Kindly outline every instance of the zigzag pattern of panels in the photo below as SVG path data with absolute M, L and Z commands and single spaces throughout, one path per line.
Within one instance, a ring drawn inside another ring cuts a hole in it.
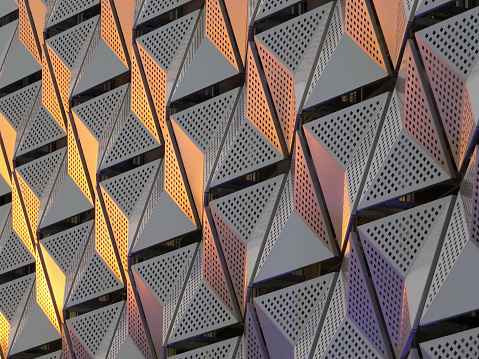
M 479 0 L 0 0 L 0 359 L 454 359 L 479 359 Z

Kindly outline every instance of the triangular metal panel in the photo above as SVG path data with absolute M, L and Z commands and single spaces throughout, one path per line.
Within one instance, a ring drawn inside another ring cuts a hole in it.
M 85 91 L 129 71 L 127 66 L 123 63 L 103 40 L 102 39 L 94 50 L 80 78 L 75 84 L 72 96 L 75 96 Z
M 209 39 L 203 38 L 200 45 L 186 71 L 177 86 L 172 97 L 172 102 L 195 92 L 238 74 L 238 70 L 232 65 Z
M 370 188 L 364 187 L 365 194 L 359 208 L 364 208 L 422 189 L 423 189 L 451 178 L 403 129 L 397 138 L 392 149 L 387 156 L 376 177 L 371 183 Z
M 103 40 L 128 70 L 129 62 L 127 59 L 128 55 L 128 50 L 122 45 L 126 42 L 123 38 L 122 33 L 128 35 L 126 31 L 122 31 L 121 22 L 118 18 L 117 8 L 113 1 L 107 0 L 109 1 L 101 1 L 101 35 Z M 125 4 L 124 8 L 127 12 L 130 4 Z M 128 44 L 131 44 L 131 36 L 129 36 Z M 133 20 L 130 15 L 131 20 L 129 22 L 131 27 Z M 117 22 L 119 26 L 117 28 Z
M 38 359 L 61 359 L 62 357 L 62 350 L 58 350 L 58 351 L 53 352 L 37 358 Z
M 390 357 L 388 344 L 386 340 L 387 334 L 383 330 L 379 315 L 379 309 L 372 292 L 372 286 L 369 282 L 365 266 L 356 236 L 352 233 L 350 236 L 350 249 L 349 274 L 347 304 L 347 316 L 360 330 L 368 340 L 381 355 L 385 357 Z M 343 325 L 342 330 L 346 330 Z
M 387 76 L 387 73 L 382 69 L 347 35 L 343 35 L 326 65 L 320 75 L 304 106 L 306 108 L 316 105 L 372 82 L 379 80 Z M 361 68 L 361 71 L 356 71 L 357 68 Z
M 17 333 L 15 341 L 9 351 L 9 355 L 14 355 L 35 347 L 60 339 L 61 337 L 57 330 L 52 324 L 42 309 L 38 304 L 35 304 L 26 321 L 23 325 L 20 332 Z
M 60 33 L 59 35 L 49 38 L 46 42 L 68 69 L 72 70 L 78 61 L 78 56 L 82 56 L 84 51 L 85 46 L 88 46 L 89 42 L 88 40 L 92 37 L 97 24 L 99 21 L 100 17 L 98 15 Z M 76 1 L 74 0 L 63 0 L 66 1 Z
M 429 93 L 425 88 L 426 80 L 419 65 L 419 59 L 416 51 L 411 42 L 407 43 L 405 53 L 405 59 L 407 70 L 407 75 L 404 80 L 405 80 L 403 120 L 403 127 L 411 136 L 446 172 L 450 173 L 450 162 L 449 157 L 441 131 L 439 127 L 439 119 L 435 109 L 434 103 Z
M 301 134 L 297 132 L 293 152 L 294 178 L 294 210 L 331 252 L 336 255 L 337 249 L 331 226 L 324 203 L 324 200 L 320 191 L 311 161 L 307 152 L 305 142 Z
M 33 22 L 31 22 L 30 9 L 29 5 L 27 6 L 27 0 L 18 0 L 19 6 L 19 21 L 20 19 L 19 28 L 19 39 L 25 46 L 36 60 L 37 62 L 41 64 L 41 56 L 39 52 L 40 47 L 36 37 L 37 35 L 34 28 Z
M 277 151 L 283 155 L 286 153 L 284 146 L 284 141 L 281 130 L 274 111 L 274 107 L 267 88 L 267 82 L 261 69 L 261 64 L 259 58 L 253 50 L 254 46 L 250 43 L 247 57 L 246 80 L 246 117 Z
M 211 209 L 220 215 L 227 224 L 231 226 L 244 242 L 247 243 L 266 207 L 270 201 L 276 201 L 276 197 L 277 189 L 280 185 L 282 181 L 282 176 L 278 176 L 223 197 L 210 203 Z M 215 219 L 215 223 L 218 228 L 218 224 L 215 217 Z
M 237 345 L 238 340 L 240 340 L 240 337 L 235 337 L 230 339 L 226 340 L 213 344 L 202 347 L 198 349 L 192 350 L 182 354 L 175 355 L 170 357 L 172 359 L 192 359 L 209 357 L 212 358 L 217 358 L 232 359 Z
M 346 302 L 345 285 L 341 278 L 343 273 L 340 274 L 331 290 L 332 292 L 330 300 L 327 307 L 323 309 L 327 311 L 321 328 L 318 327 L 321 313 L 313 313 L 312 319 L 314 319 L 311 324 L 317 323 L 311 329 L 314 335 L 318 330 L 318 338 L 314 347 L 310 348 L 314 343 L 312 338 L 307 341 L 306 351 L 310 351 L 309 358 L 318 359 L 322 358 L 325 352 L 339 328 L 344 321 L 346 313 Z M 326 303 L 316 306 L 316 310 L 326 305 Z M 299 344 L 301 340 L 298 344 L 297 349 L 299 350 Z
M 428 12 L 447 4 L 453 2 L 453 0 L 420 0 L 417 6 L 416 11 L 416 16 L 421 16 Z
M 160 144 L 153 136 L 133 112 L 130 112 L 125 119 L 118 118 L 110 143 L 100 166 L 100 170 L 104 169 L 117 164 L 154 149 L 158 148 Z
M 420 343 L 420 348 L 424 359 L 434 359 L 457 358 L 459 359 L 471 357 L 471 358 L 476 357 L 479 353 L 477 342 L 479 335 L 479 328 L 475 328 L 469 330 L 463 331 L 450 335 L 427 341 Z
M 5 59 L 2 67 L 0 79 L 0 88 L 2 88 L 12 84 L 34 73 L 43 70 L 39 64 L 24 45 L 19 41 L 18 32 L 14 36 L 13 42 L 10 46 L 9 51 Z
M 106 355 L 111 341 L 124 304 L 124 302 L 120 302 L 87 313 L 68 320 L 66 321 L 71 335 L 76 337 L 77 339 L 92 357 L 101 357 L 101 355 Z M 74 344 L 74 350 L 79 357 L 82 357 L 79 351 Z
M 263 359 L 267 359 L 269 358 L 268 354 L 258 322 L 256 316 L 254 307 L 252 303 L 248 303 L 246 306 L 245 325 L 245 348 L 244 350 L 245 358 Z
M 114 358 L 121 359 L 129 359 L 134 358 L 141 359 L 145 358 L 129 336 L 127 336 L 122 345 L 119 351 L 114 357 Z
M 206 0 L 205 11 L 205 37 L 208 38 L 231 64 L 236 70 L 240 71 L 242 68 L 242 62 L 237 51 L 233 35 L 226 10 L 223 1 L 219 0 Z
M 203 252 L 203 278 L 231 312 L 235 314 L 237 307 L 234 297 L 235 297 L 235 293 L 230 282 L 229 274 L 227 268 L 223 267 L 222 263 L 225 263 L 222 249 L 217 247 L 219 243 L 211 216 L 205 213 L 203 217 Z
M 328 247 L 325 245 L 299 216 L 296 212 L 292 212 L 286 224 L 283 228 L 264 263 L 255 278 L 255 282 L 259 282 L 280 275 L 293 271 L 306 266 L 332 258 L 333 256 Z
M 191 337 L 211 331 L 237 323 L 236 319 L 232 312 L 224 305 L 222 301 L 209 286 L 204 280 L 202 280 L 182 316 L 180 320 L 171 334 L 168 341 L 170 344 Z
M 67 174 L 63 182 L 59 186 L 58 190 L 50 206 L 44 215 L 40 224 L 40 228 L 44 228 L 54 223 L 56 223 L 93 208 L 92 204 L 69 175 Z
M 30 274 L 8 282 L 0 286 L 0 313 L 10 322 L 20 315 L 21 315 L 35 280 L 35 274 Z
M 74 264 L 78 261 L 77 257 L 81 256 L 84 248 L 93 228 L 93 221 L 88 221 L 88 222 L 51 236 L 46 238 L 41 241 L 42 245 L 49 253 L 64 273 L 67 273 L 75 269 Z
M 65 132 L 49 112 L 42 104 L 38 110 L 28 123 L 16 154 L 18 156 L 25 154 L 33 150 L 60 139 L 67 136 Z M 41 104 L 41 97 L 40 102 Z
M 472 39 L 471 34 L 475 33 L 477 29 L 477 22 L 479 18 L 479 8 L 475 8 L 440 22 L 441 23 L 430 26 L 416 33 L 416 37 L 419 38 L 437 54 L 446 63 L 457 73 L 464 79 L 467 79 L 478 59 L 477 54 L 479 50 L 479 44 Z M 418 11 L 427 3 L 433 6 L 439 2 L 444 2 L 444 0 L 427 0 L 419 6 Z M 460 50 L 451 51 L 460 45 Z
M 6 221 L 8 221 L 3 229 L 0 239 L 0 274 L 3 274 L 18 268 L 34 263 L 35 259 L 15 231 L 13 231 L 11 214 Z
M 282 1 L 274 0 L 261 0 L 258 10 L 256 14 L 255 21 L 260 21 L 275 13 L 293 5 L 299 2 L 299 0 L 286 0 Z
M 156 0 L 144 0 L 143 4 L 137 20 L 137 26 L 152 19 L 173 9 L 187 3 L 192 0 L 164 0 L 160 2 Z
M 334 275 L 333 273 L 323 276 L 264 295 L 254 298 L 255 307 L 261 324 L 270 355 L 274 358 L 290 358 L 294 357 L 294 346 L 298 341 L 308 322 L 318 306 L 323 308 L 325 300 L 328 295 Z
M 47 28 L 59 23 L 92 7 L 96 5 L 98 1 L 92 0 L 56 0 L 51 13 L 46 24 Z
M 252 172 L 280 161 L 284 158 L 274 147 L 256 128 L 252 123 L 246 120 L 243 124 L 222 163 L 219 162 L 216 172 L 210 187 L 214 187 L 233 179 Z

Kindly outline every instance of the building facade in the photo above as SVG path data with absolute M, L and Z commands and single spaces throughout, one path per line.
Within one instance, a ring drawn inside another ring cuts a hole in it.
M 0 357 L 56 359 L 125 358 L 331 359 L 336 358 L 426 359 L 479 358 L 479 132 L 479 0 L 0 0 Z

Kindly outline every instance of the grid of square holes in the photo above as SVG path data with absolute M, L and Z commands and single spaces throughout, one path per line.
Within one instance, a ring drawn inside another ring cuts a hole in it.
M 203 233 L 203 278 L 210 286 L 231 312 L 235 311 L 232 298 L 227 284 L 224 270 L 221 264 L 218 249 L 214 240 L 212 229 L 211 227 L 213 224 L 209 222 L 208 217 L 204 214 Z
M 413 264 L 443 211 L 447 208 L 448 199 L 446 200 L 443 199 L 434 201 L 383 219 L 375 221 L 361 227 L 360 230 L 367 235 L 367 238 L 372 241 L 373 246 L 378 248 L 386 258 L 396 269 L 401 275 L 405 276 Z
M 307 321 L 304 326 L 303 329 L 294 346 L 294 358 L 309 358 L 309 354 L 312 349 L 312 345 L 317 331 L 320 320 L 326 307 L 327 298 L 331 289 L 332 281 L 334 280 L 330 280 L 322 293 L 321 297 L 318 300 L 316 305 Z
M 326 36 L 323 47 L 322 47 L 318 62 L 314 71 L 307 97 L 311 95 L 318 81 L 330 59 L 340 40 L 344 33 L 343 15 L 340 2 L 337 2 Z
M 433 157 L 441 166 L 445 167 L 445 157 L 441 147 L 439 138 L 430 105 L 427 99 L 422 80 L 418 71 L 417 65 L 409 49 L 407 52 L 407 71 L 405 95 L 404 114 L 404 127 L 411 135 L 422 147 L 425 151 Z
M 246 345 L 245 356 L 248 359 L 266 359 L 268 358 L 260 329 L 257 323 L 256 315 L 252 304 L 247 306 L 245 322 L 245 341 Z
M 172 116 L 173 120 L 178 123 L 181 127 L 194 141 L 203 152 L 208 148 L 210 144 L 217 137 L 218 131 L 221 137 L 224 132 L 226 125 L 231 113 L 237 90 L 233 90 L 211 99 Z
M 97 353 L 101 345 L 107 345 L 110 343 L 103 343 L 105 338 L 108 334 L 108 332 L 113 332 L 120 315 L 123 306 L 123 302 L 120 302 L 106 307 L 68 320 L 68 324 L 74 331 L 83 346 L 85 346 L 93 356 Z
M 42 104 L 40 107 L 26 129 L 18 150 L 18 154 L 24 154 L 28 152 L 66 136 L 66 134 L 44 106 Z M 40 103 L 41 105 L 41 98 Z
M 40 201 L 35 195 L 22 178 L 18 176 L 19 189 L 22 194 L 22 201 L 26 211 L 26 213 L 34 239 L 36 239 L 36 229 L 38 224 L 38 220 L 40 205 Z
M 17 133 L 20 134 L 24 127 L 34 105 L 37 96 L 41 87 L 41 81 L 39 81 L 1 98 L 0 103 L 0 112 L 10 124 Z
M 179 302 L 178 308 L 174 321 L 171 329 L 172 333 L 178 326 L 186 310 L 190 304 L 190 302 L 197 291 L 199 287 L 202 280 L 202 276 L 203 272 L 202 268 L 203 260 L 203 246 L 199 245 L 192 263 L 191 267 L 190 274 L 187 279 L 187 282 L 184 288 L 181 299 Z M 173 319 L 173 315 L 171 318 Z
M 240 93 L 238 101 L 232 118 L 229 124 L 224 140 L 224 144 L 223 144 L 219 153 L 215 152 L 213 155 L 218 157 L 217 164 L 214 174 L 216 176 L 221 164 L 222 164 L 228 154 L 230 149 L 234 142 L 239 132 L 242 125 L 247 121 L 245 115 L 245 97 L 246 89 L 247 88 L 243 87 Z M 211 153 L 208 157 L 212 157 Z
M 110 233 L 108 229 L 107 223 L 108 219 L 106 215 L 103 211 L 100 204 L 98 197 L 96 197 L 95 202 L 95 248 L 98 253 L 103 259 L 119 279 L 121 277 L 120 270 L 115 253 L 114 248 L 112 242 L 116 239 L 110 237 Z
M 309 167 L 301 143 L 298 138 L 295 145 L 294 156 L 295 175 L 294 182 L 294 209 L 303 220 L 328 248 L 333 247 L 326 229 L 326 225 L 319 202 L 318 195 L 311 176 Z
M 119 176 L 116 176 L 108 180 L 101 183 L 102 187 L 107 191 L 109 196 L 114 200 L 127 217 L 130 217 L 143 191 L 147 190 L 147 184 L 151 182 L 157 169 L 158 162 L 157 161 L 138 167 Z
M 113 144 L 111 148 L 107 153 L 104 162 L 105 166 L 110 166 L 121 162 L 122 161 L 153 149 L 159 146 L 159 144 L 152 135 L 133 112 L 128 114 L 127 118 Z
M 166 73 L 148 53 L 140 46 L 138 48 L 149 89 L 158 120 L 162 131 L 166 132 L 165 123 L 166 90 Z M 153 118 L 149 118 L 147 123 L 145 123 L 152 134 L 159 140 L 159 137 L 155 122 Z
M 424 308 L 424 313 L 429 308 L 432 302 L 461 253 L 465 247 L 467 242 L 469 239 L 467 226 L 463 210 L 463 204 L 462 197 L 458 195 L 453 211 L 436 267 L 429 291 Z
M 226 196 L 210 203 L 226 221 L 231 224 L 233 228 L 246 243 L 248 241 L 267 204 L 270 200 L 274 200 L 271 196 L 274 192 L 275 188 L 280 185 L 280 181 L 277 177 L 234 193 L 234 194 Z
M 135 344 L 140 350 L 143 355 L 144 359 L 151 359 L 152 357 L 146 335 L 144 326 L 140 316 L 140 309 L 135 297 L 132 286 L 130 282 L 128 282 L 127 287 L 127 301 L 128 323 L 128 333 L 132 340 Z
M 169 132 L 167 130 L 165 138 L 165 178 L 164 182 L 166 191 L 189 219 L 193 222 L 194 220 L 193 208 L 188 195 L 186 187 L 186 182 L 182 175 L 178 158 L 179 156 L 173 147 Z
M 449 358 L 460 359 L 471 359 L 479 357 L 479 328 L 473 328 L 475 329 L 468 330 L 427 342 L 421 343 L 421 351 L 428 353 L 432 358 L 439 359 L 445 359 Z
M 49 52 L 50 60 L 59 94 L 61 102 L 65 110 L 65 111 L 69 111 L 69 101 L 68 103 L 69 95 L 69 91 L 71 76 L 71 70 L 67 66 L 53 50 L 49 47 L 47 47 Z
M 44 272 L 43 267 L 40 260 L 38 252 L 36 254 L 36 297 L 37 301 L 50 321 L 59 333 L 60 331 L 60 326 L 59 321 L 53 300 L 54 299 L 49 288 L 49 284 L 47 280 L 47 273 Z
M 80 255 L 88 239 L 93 226 L 93 221 L 90 221 L 73 228 L 48 237 L 42 241 L 42 245 L 51 253 L 52 257 L 63 272 L 67 273 L 72 269 L 76 269 L 73 265 L 75 262 L 75 258 Z
M 399 111 L 399 105 L 396 93 L 393 93 L 385 118 L 373 157 L 367 175 L 362 195 L 362 199 L 367 192 L 393 146 L 402 129 L 402 123 Z
M 349 269 L 349 283 L 347 303 L 347 312 L 349 317 L 358 327 L 361 332 L 371 341 L 374 346 L 381 354 L 385 355 L 385 347 L 372 301 L 371 295 L 366 284 L 367 279 L 361 267 L 360 260 L 362 255 L 353 244 L 351 247 Z
M 206 8 L 205 12 L 206 16 L 206 28 L 205 34 L 211 41 L 229 61 L 233 66 L 238 67 L 233 49 L 232 42 L 229 36 L 225 21 L 225 17 L 222 12 L 219 0 L 206 0 Z
M 270 106 L 269 105 L 260 75 L 258 67 L 261 64 L 257 64 L 251 50 L 248 51 L 246 89 L 247 89 L 246 116 L 251 122 L 274 147 L 276 150 L 281 151 L 280 140 L 274 124 Z
M 102 38 L 105 42 L 113 51 L 124 64 L 127 64 L 126 57 L 123 48 L 120 35 L 119 30 L 116 25 L 116 23 L 111 5 L 110 0 L 101 0 L 101 34 Z
M 422 55 L 433 92 L 449 143 L 457 164 L 460 160 L 461 134 L 461 123 L 464 99 L 464 90 L 465 82 L 442 58 L 438 56 L 426 45 L 421 45 L 420 50 Z
M 472 137 L 476 128 L 476 123 L 475 116 L 473 112 L 471 99 L 468 88 L 466 87 L 464 96 L 463 109 L 463 114 L 461 128 L 461 147 L 460 151 L 461 157 L 460 156 L 462 162 L 472 139 Z
M 19 191 L 13 180 L 12 193 L 12 210 L 13 228 L 29 251 L 33 254 L 35 253 L 33 246 L 32 239 L 30 235 L 28 224 L 22 206 L 19 195 Z
M 343 284 L 340 276 L 338 277 L 334 289 L 329 305 L 327 309 L 327 313 L 322 328 L 320 329 L 320 335 L 316 347 L 311 349 L 315 351 L 311 359 L 321 359 L 323 355 L 344 319 L 345 315 L 345 298 Z
M 79 105 L 72 109 L 83 123 L 87 127 L 97 140 L 101 140 L 105 136 L 110 135 L 105 129 L 109 127 L 111 122 L 115 120 L 120 110 L 121 105 L 128 88 L 128 85 L 124 85 L 120 87 Z
M 363 138 L 359 142 L 351 161 L 346 171 L 346 177 L 350 206 L 355 206 L 357 194 L 360 190 L 360 186 L 365 172 L 367 172 L 367 162 L 370 157 L 370 152 L 373 150 L 374 140 L 378 131 L 384 106 L 384 97 L 383 97 L 376 112 L 372 116 L 370 124 L 366 130 Z
M 62 21 L 91 7 L 99 2 L 96 0 L 58 0 L 55 4 L 50 17 L 48 20 L 47 27 L 49 27 Z
M 298 0 L 262 0 L 259 6 L 258 12 L 256 16 L 256 19 L 263 18 L 273 13 L 281 10 L 298 2 Z
M 5 283 L 0 286 L 0 310 L 1 312 L 9 322 L 13 319 L 21 302 L 25 299 L 25 295 L 28 295 L 30 289 L 33 283 L 34 279 L 34 275 L 27 275 L 15 280 Z
M 369 267 L 383 315 L 384 315 L 385 323 L 395 351 L 400 348 L 400 332 L 403 327 L 402 318 L 402 312 L 405 288 L 405 282 L 403 273 L 398 273 L 397 269 L 390 263 L 389 259 L 384 257 L 372 244 L 368 239 L 364 239 L 363 243 L 364 251 L 368 261 Z
M 398 10 L 397 17 L 398 19 L 396 33 L 396 42 L 395 46 L 396 50 L 394 54 L 392 54 L 394 63 L 398 62 L 400 54 L 404 40 L 405 35 L 408 24 L 408 19 L 406 13 L 405 4 L 404 0 L 396 0 L 398 4 Z M 407 2 L 411 2 L 410 0 Z
M 261 60 L 277 114 L 286 144 L 290 148 L 292 142 L 294 129 L 296 118 L 295 84 L 293 75 L 260 43 L 258 45 L 258 52 Z
M 371 204 L 380 202 L 397 197 L 423 187 L 427 184 L 432 184 L 448 177 L 445 173 L 406 133 L 402 132 L 390 154 L 389 158 L 383 165 L 377 177 L 365 199 Z
M 451 64 L 458 73 L 464 78 L 468 76 L 479 55 L 479 9 L 475 8 L 459 15 L 423 30 L 420 35 L 428 45 L 442 56 L 447 62 Z
M 96 298 L 123 287 L 121 283 L 108 266 L 97 253 L 93 253 L 92 257 L 81 276 L 77 277 L 78 281 L 73 291 L 68 304 L 71 306 Z
M 352 106 L 346 109 L 318 119 L 304 126 L 315 138 L 336 160 L 345 169 L 356 152 L 357 147 L 363 138 L 372 121 L 377 117 L 376 113 L 381 109 L 381 102 L 377 99 L 368 100 Z
M 60 105 L 59 101 L 57 97 L 52 73 L 50 71 L 46 58 L 45 51 L 42 54 L 42 102 L 45 107 L 48 111 L 62 128 L 66 132 L 65 124 Z
M 257 36 L 258 40 L 262 43 L 271 51 L 272 55 L 278 58 L 288 71 L 294 73 L 299 66 L 305 54 L 310 43 L 317 34 L 318 30 L 324 26 L 323 22 L 327 20 L 327 13 L 324 7 L 320 7 L 308 12 L 278 26 L 274 27 L 270 30 L 264 32 Z
M 291 214 L 293 210 L 293 186 L 291 174 L 289 174 L 283 189 L 276 212 L 274 216 L 268 236 L 265 243 L 258 266 L 257 273 L 259 273 L 274 245 L 279 237 Z
M 170 337 L 170 341 L 177 341 L 213 330 L 219 327 L 224 327 L 236 322 L 236 320 L 229 311 L 228 309 L 203 280 L 199 286 L 188 307 L 185 311 L 180 322 Z
M 139 67 L 141 65 L 137 62 L 140 60 L 136 58 L 135 52 L 132 52 L 131 77 L 131 110 L 137 115 L 140 120 L 150 132 L 153 135 L 157 134 L 153 119 L 152 109 L 151 108 L 148 100 L 145 86 L 147 86 L 143 82 Z
M 290 341 L 294 344 L 301 334 L 305 325 L 319 301 L 323 297 L 324 292 L 328 289 L 332 276 L 324 276 L 282 289 L 266 295 L 255 298 L 256 307 L 262 308 L 266 312 L 268 319 L 274 323 Z
M 160 65 L 163 71 L 167 72 L 170 68 L 171 63 L 178 51 L 182 47 L 182 43 L 186 41 L 190 35 L 198 13 L 196 12 L 180 18 L 168 24 L 137 39 L 139 45 L 147 51 Z
M 31 291 L 29 292 L 25 307 L 22 314 L 13 340 L 14 345 L 18 339 L 28 320 L 33 309 L 36 304 L 36 284 L 34 280 Z M 8 335 L 6 335 L 7 341 L 7 345 L 8 343 Z M 8 345 L 4 347 L 1 348 L 8 348 Z M 8 334 L 8 331 L 4 332 Z
M 49 38 L 47 43 L 58 56 L 60 61 L 64 62 L 68 69 L 72 69 L 77 59 L 77 56 L 81 51 L 87 40 L 91 35 L 99 18 L 98 16 L 97 16 L 83 22 L 72 28 L 63 32 L 56 36 Z M 78 0 L 67 0 L 74 3 Z M 91 0 L 89 1 L 96 2 L 95 0 Z
M 380 359 L 382 358 L 367 341 L 360 330 L 347 318 L 338 331 L 336 336 L 332 340 L 331 344 L 327 349 L 322 359 L 344 359 L 357 358 Z
M 205 346 L 199 349 L 193 350 L 186 353 L 172 356 L 171 359 L 186 359 L 209 358 L 231 358 L 232 352 L 234 351 L 236 342 L 239 338 L 234 338 L 227 340 L 223 341 L 210 345 Z
M 479 157 L 479 151 L 477 147 L 473 155 L 474 160 L 471 160 L 470 167 L 470 171 L 474 173 L 474 179 L 472 183 L 471 194 L 472 199 L 471 208 L 470 222 L 471 234 L 471 240 L 479 246 Z
M 93 200 L 86 172 L 84 168 L 82 163 L 79 149 L 77 145 L 71 124 L 68 124 L 68 155 L 68 173 L 82 191 L 85 196 L 93 203 Z
M 20 174 L 27 184 L 39 199 L 42 198 L 44 190 L 51 179 L 57 172 L 61 164 L 65 154 L 65 149 L 62 149 L 42 157 L 17 168 L 17 172 Z
M 346 3 L 345 29 L 345 33 L 349 35 L 383 70 L 385 70 L 385 66 L 373 24 L 365 0 L 347 0 Z
M 187 3 L 192 0 L 145 0 L 144 4 L 138 19 L 138 23 L 144 22 L 170 10 L 174 9 L 174 8 Z
M 128 219 L 115 202 L 111 198 L 108 194 L 104 194 L 103 197 L 107 213 L 108 213 L 108 220 L 110 223 L 113 235 L 120 260 L 124 270 L 126 271 L 128 267 L 128 235 L 129 223 Z
M 113 340 L 112 339 L 110 350 L 109 348 L 107 359 L 115 359 L 118 355 L 126 338 L 128 333 L 127 311 L 124 307 L 120 316 L 119 322 L 117 327 L 115 333 Z
M 41 61 L 40 56 L 37 45 L 34 35 L 34 30 L 30 21 L 26 5 L 26 0 L 20 0 L 18 4 L 19 4 L 19 22 L 20 20 L 19 29 L 19 39 L 25 46 L 34 58 L 39 62 Z
M 247 250 L 246 245 L 214 209 L 212 212 L 216 228 L 228 269 L 238 301 L 242 307 L 244 302 L 246 293 L 245 294 L 246 282 L 245 277 Z
M 261 134 L 249 121 L 245 121 L 224 161 L 218 169 L 215 175 L 215 181 L 223 183 L 234 178 L 244 175 L 260 168 L 276 162 L 282 159 L 279 153 Z
M 0 240 L 0 274 L 2 274 L 34 262 L 34 258 L 22 242 L 20 238 L 14 230 L 13 232 L 12 221 L 12 217 L 8 216 L 7 223 L 3 230 Z

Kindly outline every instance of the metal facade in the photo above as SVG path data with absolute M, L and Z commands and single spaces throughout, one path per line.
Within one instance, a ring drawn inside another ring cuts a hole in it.
M 85 359 L 201 359 L 445 359 L 479 358 L 479 90 L 479 0 L 0 0 L 0 358 Z

